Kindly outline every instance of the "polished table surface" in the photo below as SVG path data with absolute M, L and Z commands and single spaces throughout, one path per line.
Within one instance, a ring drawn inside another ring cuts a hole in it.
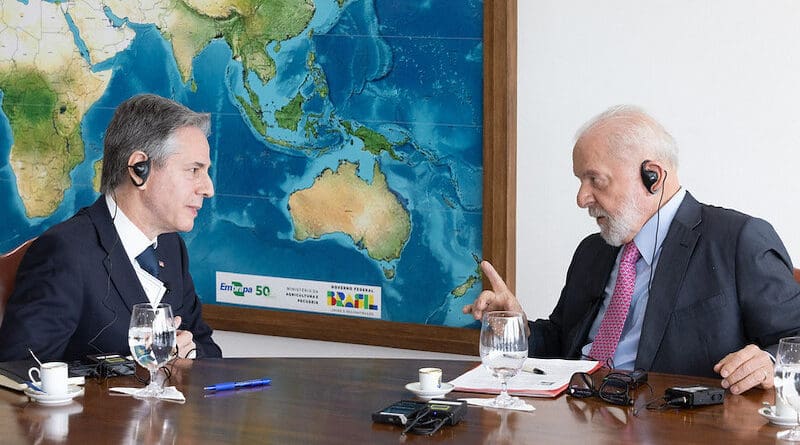
M 633 408 L 613 406 L 596 399 L 573 399 L 563 395 L 553 399 L 526 398 L 537 409 L 531 413 L 470 407 L 463 421 L 454 427 L 446 427 L 431 437 L 411 435 L 401 438 L 399 426 L 372 423 L 370 414 L 398 400 L 415 398 L 403 386 L 416 379 L 419 367 L 434 366 L 442 368 L 447 381 L 474 367 L 478 362 L 437 360 L 321 358 L 256 358 L 185 361 L 174 366 L 171 382 L 186 394 L 186 403 L 144 400 L 108 393 L 109 386 L 142 386 L 130 377 L 86 381 L 85 394 L 66 406 L 48 407 L 30 401 L 21 393 L 0 389 L 0 443 L 156 444 L 171 443 L 380 444 L 414 443 L 505 444 L 540 443 L 594 444 L 641 443 L 776 443 L 775 433 L 785 428 L 770 424 L 757 413 L 763 402 L 773 402 L 774 391 L 752 390 L 740 397 L 726 393 L 724 404 L 694 409 L 638 410 L 634 417 Z M 654 394 L 661 395 L 668 386 L 698 384 L 719 385 L 719 380 L 649 374 Z M 203 390 L 205 384 L 270 377 L 273 385 L 212 394 Z M 653 397 L 646 388 L 637 394 L 637 408 Z M 452 392 L 446 398 L 491 396 Z

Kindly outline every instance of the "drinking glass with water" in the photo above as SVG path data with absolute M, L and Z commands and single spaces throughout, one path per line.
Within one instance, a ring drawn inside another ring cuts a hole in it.
M 777 434 L 777 438 L 786 441 L 800 441 L 800 337 L 788 337 L 780 340 L 776 358 L 774 383 L 777 395 L 797 412 L 798 421 L 798 425 L 788 430 L 781 431 Z
M 493 311 L 485 313 L 483 317 L 480 338 L 480 354 L 483 364 L 501 382 L 501 393 L 492 401 L 492 406 L 501 407 L 512 407 L 521 402 L 518 398 L 512 397 L 507 393 L 507 381 L 519 373 L 528 354 L 528 343 L 525 331 L 525 320 L 522 313 L 510 311 Z
M 157 380 L 157 373 L 160 367 L 167 363 L 171 357 L 176 343 L 176 331 L 173 321 L 172 307 L 164 302 L 154 306 L 149 303 L 134 304 L 130 324 L 128 341 L 134 360 L 149 371 L 151 376 L 148 386 L 139 391 L 136 395 L 140 397 L 158 397 L 163 391 L 162 383 Z

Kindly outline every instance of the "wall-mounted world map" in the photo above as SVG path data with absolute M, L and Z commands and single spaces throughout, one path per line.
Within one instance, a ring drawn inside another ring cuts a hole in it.
M 72 1 L 0 0 L 0 251 L 7 251 L 68 217 L 97 198 L 103 134 L 116 105 L 133 95 L 148 92 L 172 98 L 195 110 L 212 113 L 211 157 L 216 196 L 206 201 L 192 232 L 185 234 L 196 288 L 203 302 L 331 313 L 416 323 L 462 326 L 472 323 L 459 309 L 478 295 L 482 236 L 482 1 L 414 0 L 76 0 Z

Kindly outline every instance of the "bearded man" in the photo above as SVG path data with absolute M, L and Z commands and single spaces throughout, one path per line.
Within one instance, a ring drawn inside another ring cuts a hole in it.
M 573 151 L 573 170 L 580 183 L 576 203 L 598 222 L 600 233 L 588 236 L 579 245 L 573 257 L 559 301 L 549 318 L 529 322 L 529 355 L 539 357 L 579 358 L 586 357 L 604 362 L 611 367 L 710 377 L 722 376 L 722 385 L 736 395 L 754 387 L 773 388 L 773 358 L 780 338 L 800 333 L 800 285 L 794 280 L 792 263 L 783 243 L 768 222 L 731 210 L 700 203 L 680 185 L 678 173 L 678 151 L 674 139 L 656 120 L 637 107 L 617 105 L 594 118 L 579 131 Z M 524 310 L 490 263 L 484 261 L 481 266 L 492 288 L 482 292 L 475 302 L 462 308 L 479 320 L 486 310 Z

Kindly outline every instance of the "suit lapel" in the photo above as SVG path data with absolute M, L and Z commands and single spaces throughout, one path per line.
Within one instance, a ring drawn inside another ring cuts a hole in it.
M 95 227 L 102 248 L 106 251 L 107 255 L 103 262 L 104 266 L 112 284 L 126 307 L 131 311 L 134 304 L 148 301 L 143 289 L 135 273 L 117 232 L 105 201 L 105 196 L 101 195 L 99 199 L 88 209 L 89 216 Z
M 701 206 L 688 192 L 673 220 L 667 235 L 662 244 L 662 249 L 651 287 L 638 348 L 635 368 L 651 369 L 676 303 L 679 289 L 683 282 L 689 262 L 700 235 L 695 229 L 701 221 Z

